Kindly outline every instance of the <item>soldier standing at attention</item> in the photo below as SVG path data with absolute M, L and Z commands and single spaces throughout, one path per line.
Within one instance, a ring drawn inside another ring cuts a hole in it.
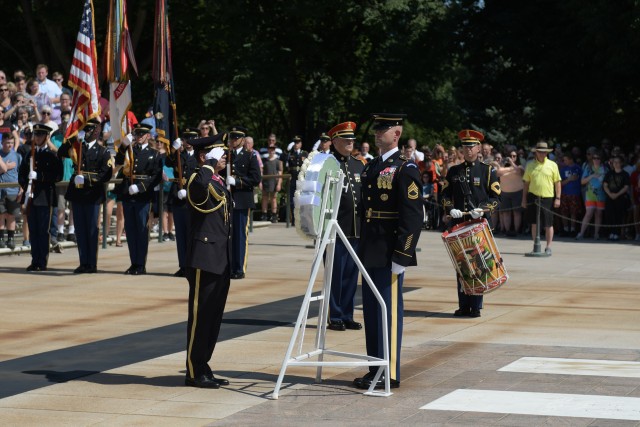
M 415 251 L 422 227 L 423 215 L 420 174 L 417 165 L 408 161 L 398 150 L 398 144 L 403 128 L 403 114 L 373 114 L 375 142 L 381 154 L 366 165 L 362 174 L 362 201 L 361 206 L 362 230 L 359 248 L 359 256 L 374 284 L 384 300 L 387 308 L 387 318 L 383 320 L 379 303 L 368 285 L 363 286 L 363 308 L 367 354 L 380 359 L 384 358 L 383 346 L 386 339 L 389 350 L 389 376 L 391 387 L 396 388 L 400 386 L 400 359 L 403 325 L 403 304 L 402 289 L 405 267 L 417 265 Z M 378 367 L 372 366 L 366 375 L 353 381 L 357 388 L 369 389 Z M 381 322 L 387 322 L 389 335 L 385 337 L 382 332 Z M 384 389 L 384 380 L 382 376 L 374 387 Z
M 365 164 L 351 155 L 354 146 L 356 125 L 354 122 L 346 122 L 337 125 L 329 131 L 330 144 L 324 144 L 332 147 L 334 155 L 339 162 L 341 170 L 345 175 L 345 191 L 341 192 L 340 204 L 337 219 L 340 227 L 354 249 L 357 253 L 360 234 L 360 225 L 359 208 L 361 196 L 361 175 Z M 336 238 L 334 254 L 330 302 L 329 323 L 328 328 L 333 330 L 342 331 L 349 329 L 358 330 L 362 328 L 362 324 L 353 320 L 354 306 L 354 299 L 357 287 L 359 269 L 341 239 Z
M 162 160 L 159 152 L 152 148 L 149 144 L 151 126 L 147 124 L 136 124 L 133 131 L 133 136 L 129 135 L 123 139 L 115 158 L 116 165 L 124 165 L 127 158 L 128 164 L 122 169 L 124 174 L 121 190 L 125 229 L 131 264 L 124 274 L 140 275 L 146 273 L 146 260 L 148 251 L 149 239 L 148 221 L 151 201 L 154 196 L 154 188 L 162 181 Z M 135 141 L 135 145 L 132 150 L 128 150 L 129 145 Z M 132 153 L 133 158 L 126 157 Z
M 101 131 L 101 125 L 97 117 L 88 121 L 84 128 L 85 135 L 84 141 L 80 147 L 82 151 L 81 159 L 76 157 L 76 169 L 70 179 L 65 197 L 71 204 L 73 214 L 80 265 L 74 270 L 74 274 L 89 273 L 95 273 L 97 269 L 98 239 L 98 219 L 100 208 L 106 197 L 105 184 L 112 178 L 112 160 L 107 148 L 97 143 L 97 137 Z M 58 158 L 62 158 L 75 156 L 71 141 L 64 141 L 58 152 Z M 78 160 L 82 161 L 78 165 Z
M 490 215 L 497 207 L 501 191 L 495 168 L 478 160 L 478 155 L 480 151 L 480 144 L 484 138 L 483 134 L 474 130 L 463 130 L 458 134 L 463 150 L 464 162 L 450 168 L 445 179 L 442 183 L 442 204 L 444 209 L 453 219 L 451 226 L 464 222 L 464 213 L 468 211 L 471 218 L 476 219 L 486 215 L 490 221 Z M 480 317 L 480 311 L 482 307 L 483 295 L 468 295 L 463 292 L 459 277 L 457 283 L 459 308 L 455 311 L 454 316 Z
M 48 147 L 47 141 L 53 129 L 43 124 L 38 123 L 33 126 L 33 147 L 27 153 L 20 166 L 18 178 L 28 204 L 27 220 L 30 233 L 32 260 L 26 271 L 46 271 L 48 260 L 50 241 L 50 227 L 53 205 L 57 200 L 55 184 L 62 179 L 63 170 L 62 163 L 54 152 Z
M 174 277 L 185 277 L 185 261 L 187 230 L 187 225 L 186 184 L 189 178 L 197 167 L 197 161 L 194 155 L 193 149 L 189 143 L 190 139 L 197 138 L 198 134 L 197 129 L 186 128 L 182 135 L 182 140 L 179 138 L 172 143 L 172 148 L 165 162 L 166 166 L 173 167 L 175 179 L 173 181 L 169 195 L 168 203 L 172 205 L 176 240 L 176 246 L 178 258 L 179 269 L 174 273 Z M 179 176 L 178 169 L 178 162 L 180 162 L 182 174 L 182 187 L 178 182 Z
M 216 378 L 208 364 L 212 356 L 217 341 L 230 284 L 231 228 L 230 211 L 232 207 L 231 197 L 224 181 L 218 173 L 225 168 L 226 162 L 222 140 L 226 134 L 218 134 L 212 137 L 193 139 L 191 143 L 196 152 L 199 168 L 190 177 L 187 186 L 188 214 L 189 229 L 188 233 L 185 271 L 189 286 L 186 374 L 185 385 L 193 387 L 216 389 L 223 385 L 229 385 L 229 380 Z
M 291 212 L 291 224 L 294 225 L 294 194 L 295 194 L 298 176 L 302 165 L 304 161 L 308 156 L 307 152 L 302 150 L 302 141 L 301 137 L 296 135 L 293 139 L 293 146 L 289 153 L 287 154 L 286 161 L 287 170 L 291 176 L 290 181 L 289 193 Z
M 233 225 L 231 279 L 241 279 L 245 277 L 248 255 L 247 247 L 248 243 L 249 222 L 248 221 L 251 209 L 255 208 L 253 190 L 261 181 L 261 172 L 257 156 L 253 151 L 249 151 L 243 148 L 247 130 L 241 126 L 234 126 L 228 133 L 232 159 L 232 172 L 227 182 L 231 187 L 233 202 Z

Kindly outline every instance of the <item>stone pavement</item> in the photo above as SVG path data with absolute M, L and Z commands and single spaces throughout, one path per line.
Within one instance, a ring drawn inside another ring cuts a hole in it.
M 408 268 L 405 280 L 405 325 L 401 387 L 388 398 L 364 396 L 350 384 L 364 369 L 324 368 L 322 383 L 314 384 L 315 368 L 289 367 L 278 401 L 270 399 L 308 281 L 312 251 L 293 229 L 279 224 L 255 230 L 250 238 L 249 271 L 245 280 L 233 281 L 220 340 L 211 363 L 216 374 L 230 379 L 231 386 L 218 390 L 201 390 L 184 387 L 187 281 L 171 277 L 177 268 L 174 243 L 151 242 L 146 276 L 126 276 L 121 273 L 129 266 L 127 248 L 110 247 L 99 252 L 99 274 L 75 276 L 71 273 L 78 263 L 74 247 L 50 256 L 48 273 L 25 273 L 29 254 L 0 256 L 0 419 L 3 425 L 89 426 L 146 425 L 478 425 L 532 426 L 545 425 L 640 425 L 633 406 L 640 392 L 640 350 L 640 246 L 626 243 L 555 241 L 551 258 L 526 258 L 522 256 L 533 248 L 530 239 L 496 239 L 511 277 L 503 288 L 486 296 L 482 318 L 454 318 L 451 314 L 457 305 L 451 264 L 437 232 L 424 231 L 419 242 L 418 267 Z M 328 332 L 327 346 L 335 350 L 364 353 L 363 331 Z M 627 398 L 603 416 L 592 416 L 594 403 L 575 416 L 576 396 Z M 544 405 L 530 414 L 509 399 L 526 391 L 567 403 L 554 411 Z M 492 412 L 483 410 L 482 395 L 493 396 L 492 391 L 507 393 L 492 398 Z M 459 392 L 479 393 L 480 403 L 455 398 Z M 508 367 L 532 359 L 539 370 Z M 306 335 L 312 340 L 316 321 L 311 318 Z M 554 373 L 548 367 L 554 363 L 564 366 Z M 610 368 L 601 364 L 619 361 Z

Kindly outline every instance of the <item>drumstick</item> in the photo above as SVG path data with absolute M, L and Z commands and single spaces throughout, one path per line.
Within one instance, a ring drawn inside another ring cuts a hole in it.
M 471 215 L 471 211 L 463 211 L 462 214 L 463 216 L 467 215 Z M 449 220 L 453 218 L 448 214 L 444 216 L 444 219 L 448 221 Z M 490 212 L 490 209 L 481 209 L 480 211 L 484 213 L 489 212 Z

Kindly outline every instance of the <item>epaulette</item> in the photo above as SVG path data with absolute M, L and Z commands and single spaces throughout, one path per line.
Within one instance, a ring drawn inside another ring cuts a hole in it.
M 490 162 L 484 160 L 482 161 L 481 162 L 481 163 L 488 166 L 492 166 Z
M 404 154 L 401 154 L 399 157 L 399 159 L 404 161 L 408 161 L 409 159 L 404 156 Z

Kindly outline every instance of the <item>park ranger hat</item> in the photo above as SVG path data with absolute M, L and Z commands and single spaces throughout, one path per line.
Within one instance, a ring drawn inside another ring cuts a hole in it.
M 355 131 L 357 126 L 355 122 L 349 122 L 344 122 L 339 124 L 335 126 L 329 131 L 329 135 L 333 141 L 334 138 L 355 139 Z
M 461 142 L 461 146 L 474 146 L 480 144 L 484 139 L 484 135 L 480 132 L 475 130 L 471 130 L 467 129 L 468 130 L 463 130 L 458 133 L 458 137 Z
M 374 131 L 387 129 L 391 127 L 403 125 L 403 121 L 407 114 L 389 113 L 371 113 L 374 121 L 372 127 Z

